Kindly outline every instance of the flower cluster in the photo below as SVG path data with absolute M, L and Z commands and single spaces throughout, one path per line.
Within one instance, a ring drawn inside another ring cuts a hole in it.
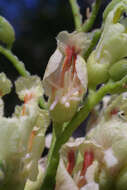
M 93 11 L 86 22 L 82 23 L 80 12 L 75 0 L 70 0 L 75 18 L 76 27 L 77 31 L 70 33 L 66 31 L 60 32 L 57 37 L 57 46 L 55 51 L 49 60 L 45 73 L 42 80 L 37 76 L 31 76 L 25 69 L 24 65 L 13 54 L 10 49 L 14 40 L 14 31 L 10 24 L 2 17 L 0 17 L 1 30 L 0 31 L 0 38 L 5 47 L 0 44 L 0 52 L 4 54 L 13 64 L 22 76 L 17 79 L 15 83 L 16 94 L 20 100 L 21 104 L 16 106 L 12 117 L 4 117 L 4 102 L 3 96 L 11 92 L 12 83 L 4 73 L 0 73 L 0 190 L 7 190 L 13 189 L 18 190 L 66 190 L 70 189 L 77 190 L 127 190 L 127 47 L 127 0 L 114 0 L 108 5 L 103 14 L 103 23 L 100 30 L 89 31 L 93 22 L 97 11 L 102 1 L 97 0 L 93 6 Z M 40 158 L 45 146 L 45 134 L 50 122 L 51 120 L 53 128 L 52 141 L 47 144 L 51 144 L 48 156 Z M 76 139 L 71 137 L 74 131 L 89 115 L 85 137 L 80 137 Z M 100 33 L 100 38 L 96 39 L 97 31 Z M 45 94 L 49 100 L 43 99 Z
M 49 124 L 49 116 L 47 111 L 39 109 L 38 103 L 38 99 L 43 93 L 41 82 L 39 78 L 35 76 L 30 76 L 26 78 L 20 77 L 16 82 L 16 91 L 19 96 L 24 102 L 24 104 L 15 108 L 15 112 L 13 113 L 13 117 L 9 118 L 4 117 L 3 111 L 4 105 L 2 99 L 4 95 L 10 92 L 12 86 L 10 80 L 8 80 L 5 74 L 1 72 L 0 77 L 0 109 L 0 162 L 0 188 L 4 190 L 5 189 L 14 189 L 21 190 L 23 189 L 27 179 L 36 180 L 38 173 L 38 160 L 39 160 L 44 147 L 44 136 L 46 129 Z

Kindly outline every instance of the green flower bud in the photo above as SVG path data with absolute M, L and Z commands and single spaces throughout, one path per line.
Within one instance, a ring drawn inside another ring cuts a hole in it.
M 51 118 L 56 122 L 61 123 L 69 121 L 73 117 L 77 110 L 78 106 L 87 90 L 87 75 L 86 64 L 84 60 L 81 56 L 81 55 L 83 51 L 86 46 L 85 44 L 85 40 L 86 38 L 86 43 L 87 45 L 87 40 L 85 34 L 83 33 L 79 33 L 75 32 L 70 34 L 69 33 L 64 31 L 59 34 L 57 38 L 57 45 L 58 45 L 57 49 L 50 59 L 43 79 L 43 84 L 45 91 L 46 94 L 49 98 L 49 107 Z
M 110 67 L 118 61 L 123 58 L 127 56 L 127 48 L 126 50 L 127 42 L 127 32 L 126 34 L 127 26 L 127 20 L 124 16 L 124 12 L 126 12 L 127 10 L 127 1 L 120 1 L 120 2 L 116 4 L 113 8 L 108 14 L 105 21 L 104 26 L 104 28 L 101 37 L 97 46 L 95 50 L 93 51 L 88 60 L 87 66 L 88 72 L 88 78 L 89 86 L 94 88 L 95 87 L 96 89 L 96 85 L 103 83 L 105 83 L 110 77 L 108 72 Z
M 0 41 L 7 45 L 7 47 L 11 48 L 12 45 L 15 39 L 15 35 L 14 30 L 13 28 L 7 20 L 1 16 L 0 17 Z
M 109 72 L 110 78 L 114 80 L 115 81 L 121 80 L 127 73 L 127 59 L 121 59 L 121 60 L 117 62 L 110 67 Z
M 88 85 L 93 88 L 98 84 L 100 84 L 106 82 L 108 79 L 109 78 L 108 71 L 109 64 L 108 63 L 104 64 L 100 64 L 96 62 L 95 63 L 94 53 L 95 52 L 93 52 L 88 59 L 87 67 L 88 75 Z

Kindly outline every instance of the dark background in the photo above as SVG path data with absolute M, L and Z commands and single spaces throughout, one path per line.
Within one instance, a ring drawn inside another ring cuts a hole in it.
M 49 58 L 54 51 L 56 47 L 56 42 L 55 38 L 60 31 L 65 30 L 72 32 L 74 29 L 73 19 L 71 9 L 69 4 L 69 0 L 0 0 L 0 15 L 4 16 L 11 23 L 15 30 L 16 34 L 16 40 L 13 46 L 12 50 L 14 54 L 18 56 L 18 58 L 24 62 L 27 70 L 32 74 L 36 74 L 42 77 L 47 64 Z M 18 73 L 8 60 L 4 56 L 0 55 L 0 72 L 4 71 L 13 82 L 19 76 Z M 12 93 L 4 97 L 5 103 L 5 115 L 9 117 L 14 110 L 15 104 L 20 103 L 17 97 L 14 93 L 14 87 Z M 85 19 L 85 11 L 87 7 L 91 7 L 92 0 L 79 0 L 78 2 L 81 8 L 81 12 L 83 16 L 83 19 Z M 94 28 L 98 28 L 100 26 L 102 18 L 102 13 L 106 4 L 111 0 L 102 0 L 103 2 L 94 26 Z M 80 133 L 80 127 L 79 129 L 79 135 Z M 82 134 L 82 128 L 81 131 Z

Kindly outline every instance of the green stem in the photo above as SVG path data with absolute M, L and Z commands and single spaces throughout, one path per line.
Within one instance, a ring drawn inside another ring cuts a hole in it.
M 76 30 L 79 31 L 81 31 L 82 19 L 80 12 L 79 7 L 77 3 L 77 0 L 69 0 L 70 2 L 70 3 L 72 10 L 74 21 Z
M 96 1 L 93 6 L 92 8 L 92 12 L 90 18 L 87 20 L 86 21 L 83 25 L 82 28 L 83 31 L 86 32 L 90 31 L 91 30 L 96 18 L 100 7 L 102 2 L 102 0 L 96 0 Z
M 55 141 L 52 146 L 49 155 L 50 153 L 50 157 L 48 158 L 48 162 L 46 172 L 45 179 L 44 177 L 43 183 L 41 187 L 41 190 L 54 190 L 55 184 L 55 178 L 59 161 L 59 151 L 62 145 L 66 143 L 72 134 L 75 130 L 87 117 L 90 112 L 91 112 L 95 105 L 97 105 L 107 93 L 111 93 L 111 94 L 115 92 L 116 93 L 117 89 L 119 92 L 120 88 L 122 90 L 127 83 L 127 77 L 126 75 L 123 79 L 117 82 L 109 82 L 105 85 L 100 88 L 97 92 L 94 92 L 90 93 L 86 99 L 84 106 L 80 109 L 80 110 L 73 118 L 65 128 L 62 132 L 59 132 L 60 127 L 59 125 L 59 129 L 57 128 L 55 128 L 59 131 L 56 132 L 60 134 L 57 136 L 56 137 Z
M 58 126 L 60 125 L 55 123 L 53 128 L 53 132 L 52 141 L 49 153 L 48 155 L 47 166 L 46 172 L 44 178 L 43 183 L 41 187 L 42 190 L 54 190 L 55 188 L 56 181 L 55 177 L 56 175 L 57 169 L 59 162 L 59 153 L 55 148 L 57 144 L 57 140 L 61 135 L 62 130 L 62 126 Z
M 28 70 L 27 72 L 24 66 L 23 62 L 19 61 L 17 57 L 14 55 L 13 54 L 11 51 L 1 46 L 0 47 L 0 53 L 4 55 L 13 65 L 19 73 L 20 75 L 24 76 L 28 76 L 29 75 Z
M 90 44 L 89 48 L 88 49 L 84 54 L 84 58 L 87 60 L 89 56 L 93 50 L 100 38 L 102 31 L 100 30 L 96 30 L 98 31 L 95 31 L 94 35 Z

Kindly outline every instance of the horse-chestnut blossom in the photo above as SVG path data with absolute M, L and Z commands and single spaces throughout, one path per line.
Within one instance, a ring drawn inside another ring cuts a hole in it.
M 43 80 L 43 84 L 45 91 L 46 94 L 49 98 L 49 105 L 50 113 L 52 118 L 55 122 L 62 123 L 68 121 L 72 118 L 76 111 L 80 101 L 81 101 L 84 94 L 87 90 L 87 75 L 86 64 L 84 60 L 81 55 L 83 51 L 87 46 L 88 42 L 89 41 L 84 33 L 80 32 L 80 33 L 76 32 L 70 33 L 70 34 L 64 30 L 63 32 L 59 33 L 57 37 L 57 48 L 53 55 L 51 57 L 48 64 Z

